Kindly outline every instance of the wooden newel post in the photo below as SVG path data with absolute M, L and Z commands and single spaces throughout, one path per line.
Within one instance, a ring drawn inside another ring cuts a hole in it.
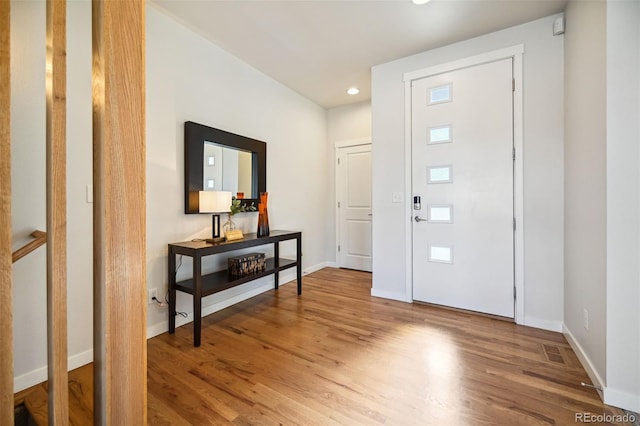
M 11 195 L 11 155 L 10 106 L 10 0 L 0 0 L 0 354 L 0 413 L 0 424 L 14 425 L 13 388 L 13 328 L 12 274 Z
M 53 425 L 69 425 L 67 322 L 67 239 L 66 178 L 66 9 L 67 5 L 65 0 L 47 0 L 46 9 L 46 168 L 47 278 L 47 337 L 49 398 L 48 409 L 49 423 Z
M 94 423 L 98 425 L 132 424 L 143 425 L 147 421 L 146 392 L 146 263 L 145 140 L 145 6 L 142 0 L 113 1 L 93 0 L 93 93 L 94 181 L 94 362 L 95 374 Z

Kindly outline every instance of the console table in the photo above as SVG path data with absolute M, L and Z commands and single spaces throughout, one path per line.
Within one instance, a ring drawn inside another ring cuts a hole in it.
M 270 232 L 269 236 L 258 238 L 256 234 L 245 234 L 243 239 L 229 242 L 209 243 L 202 241 L 190 241 L 168 244 L 169 257 L 168 266 L 169 290 L 169 333 L 175 333 L 176 301 L 176 291 L 181 291 L 193 295 L 194 327 L 194 346 L 200 346 L 201 340 L 201 298 L 259 278 L 273 274 L 275 283 L 275 290 L 279 288 L 279 272 L 292 267 L 297 267 L 297 291 L 299 296 L 302 291 L 301 232 L 275 230 Z M 203 257 L 268 244 L 274 244 L 274 257 L 266 259 L 266 270 L 250 275 L 239 277 L 230 276 L 227 270 L 220 271 L 202 276 L 201 263 Z M 176 283 L 176 255 L 185 255 L 193 258 L 193 271 L 192 278 Z M 296 239 L 297 251 L 295 260 L 279 258 L 279 243 L 283 241 Z

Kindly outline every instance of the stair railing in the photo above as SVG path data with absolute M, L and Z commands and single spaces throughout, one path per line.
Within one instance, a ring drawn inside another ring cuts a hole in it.
M 46 232 L 38 230 L 35 230 L 29 235 L 34 238 L 34 239 L 27 243 L 23 246 L 12 253 L 12 262 L 14 263 L 37 249 L 46 243 L 47 239 Z

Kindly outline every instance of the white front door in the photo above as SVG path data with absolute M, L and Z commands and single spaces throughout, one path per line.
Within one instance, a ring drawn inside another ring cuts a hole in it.
M 413 81 L 412 87 L 412 191 L 414 197 L 420 197 L 420 206 L 413 205 L 413 300 L 421 301 L 513 318 L 514 306 L 513 112 L 512 59 L 504 59 Z
M 339 267 L 372 272 L 372 231 L 371 224 L 372 220 L 371 197 L 371 144 L 338 148 L 338 154 L 336 178 L 338 209 L 338 261 Z

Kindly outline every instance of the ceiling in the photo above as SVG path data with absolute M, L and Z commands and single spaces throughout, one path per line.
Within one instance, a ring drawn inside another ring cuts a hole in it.
M 330 108 L 370 99 L 370 70 L 372 66 L 516 25 L 563 11 L 568 0 L 433 0 L 425 5 L 415 5 L 408 0 L 153 0 L 153 3 L 181 22 L 240 59 L 325 108 Z M 357 86 L 361 92 L 354 96 L 346 95 L 346 88 Z

